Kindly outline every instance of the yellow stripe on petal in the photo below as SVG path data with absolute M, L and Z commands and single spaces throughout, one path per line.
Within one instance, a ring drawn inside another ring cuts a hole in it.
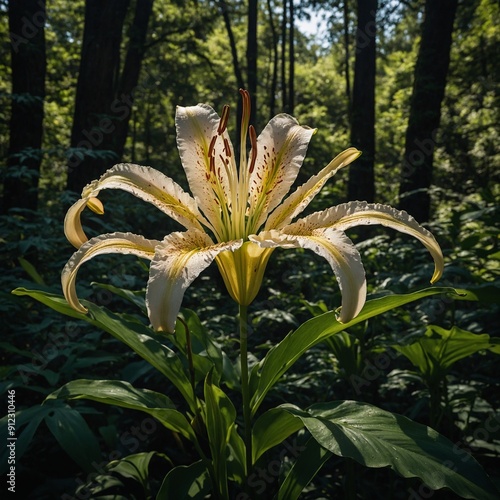
M 90 199 L 95 198 L 101 189 L 121 189 L 153 205 L 188 229 L 194 228 L 201 229 L 200 223 L 208 225 L 199 211 L 195 200 L 176 183 L 170 178 L 153 168 L 134 164 L 122 163 L 114 166 L 102 175 L 99 180 L 89 184 L 83 191 L 81 195 Z
M 281 204 L 275 209 L 266 222 L 265 230 L 275 229 L 279 229 L 290 223 L 292 219 L 304 210 L 324 185 L 338 170 L 347 166 L 359 157 L 361 152 L 355 148 L 349 148 L 337 156 L 324 168 L 316 175 L 310 178 L 306 183 L 301 186 Z
M 67 302 L 76 310 L 83 313 L 87 313 L 87 309 L 79 302 L 76 291 L 76 279 L 79 268 L 86 262 L 98 255 L 114 253 L 135 255 L 142 258 L 153 259 L 155 248 L 160 242 L 155 240 L 149 240 L 141 236 L 128 233 L 111 233 L 92 238 L 82 245 L 78 251 L 74 253 L 63 269 L 61 276 L 62 289 Z
M 229 209 L 233 202 L 233 196 L 237 181 L 237 174 L 233 148 L 225 127 L 226 115 L 223 123 L 213 108 L 205 104 L 189 107 L 177 107 L 175 120 L 177 132 L 177 143 L 181 161 L 187 177 L 190 188 L 200 208 L 211 224 L 218 239 L 223 240 L 225 227 L 221 220 L 222 216 L 228 217 Z
M 435 267 L 430 283 L 435 283 L 442 275 L 444 268 L 444 261 L 441 249 L 433 235 L 426 229 L 419 225 L 417 221 L 406 212 L 398 210 L 386 205 L 355 201 L 336 206 L 321 212 L 314 213 L 284 228 L 283 231 L 290 232 L 301 231 L 305 226 L 309 230 L 327 227 L 343 231 L 361 225 L 372 225 L 379 224 L 413 236 L 421 242 L 430 253 L 434 261 Z
M 185 291 L 193 281 L 215 258 L 219 253 L 229 250 L 233 251 L 243 245 L 241 240 L 215 245 L 207 234 L 197 230 L 191 230 L 186 232 L 175 232 L 165 237 L 158 247 L 151 263 L 150 272 L 146 295 L 146 303 L 151 324 L 155 330 L 173 333 L 175 329 L 175 325 Z
M 249 232 L 256 232 L 272 210 L 278 205 L 289 190 L 296 178 L 305 156 L 311 138 L 316 130 L 299 125 L 295 118 L 285 114 L 280 114 L 271 119 L 257 139 L 257 152 L 252 151 L 251 158 L 255 156 L 255 165 L 249 180 Z
M 338 320 L 344 323 L 349 321 L 358 315 L 366 300 L 366 285 L 365 274 L 360 255 L 352 242 L 343 232 L 330 229 L 314 229 L 302 227 L 300 231 L 296 228 L 289 231 L 290 226 L 287 226 L 286 232 L 273 230 L 269 231 L 264 231 L 257 235 L 249 236 L 250 240 L 265 248 L 281 247 L 286 248 L 303 248 L 308 249 L 325 258 L 330 265 L 335 275 L 342 294 L 342 305 Z

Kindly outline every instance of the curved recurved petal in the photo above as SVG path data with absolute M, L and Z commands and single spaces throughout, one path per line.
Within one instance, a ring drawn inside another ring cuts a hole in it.
M 254 165 L 249 180 L 249 215 L 252 219 L 252 226 L 256 231 L 270 212 L 278 205 L 289 190 L 296 178 L 305 156 L 309 142 L 315 130 L 310 128 L 301 126 L 294 117 L 284 114 L 280 114 L 271 119 L 257 139 L 257 153 L 253 162 L 254 150 L 250 156 L 250 165 Z
M 324 168 L 317 174 L 311 177 L 306 183 L 301 186 L 282 203 L 275 209 L 266 222 L 265 229 L 279 229 L 290 223 L 293 218 L 303 211 L 324 185 L 339 169 L 347 166 L 360 156 L 361 152 L 355 148 L 349 148 L 337 156 Z
M 101 189 L 121 189 L 130 193 L 143 200 L 152 204 L 188 229 L 194 228 L 201 229 L 200 222 L 205 222 L 199 211 L 195 200 L 174 181 L 163 173 L 150 167 L 126 163 L 122 163 L 114 166 L 102 175 L 98 181 L 90 184 L 82 192 L 82 197 L 89 197 L 96 196 Z
M 221 209 L 231 206 L 231 183 L 235 181 L 236 169 L 233 148 L 225 127 L 218 115 L 211 107 L 205 104 L 189 107 L 177 107 L 176 114 L 177 143 L 182 163 L 192 192 L 201 210 L 216 229 L 219 229 L 221 214 Z
M 337 279 L 342 295 L 342 306 L 338 320 L 344 323 L 349 321 L 358 315 L 366 300 L 366 285 L 365 274 L 360 255 L 352 242 L 343 232 L 328 228 L 315 229 L 311 227 L 302 226 L 294 230 L 288 225 L 285 232 L 273 230 L 261 232 L 257 235 L 253 235 L 248 238 L 263 247 L 271 248 L 276 247 L 290 248 L 297 247 L 309 249 L 326 259 L 330 265 Z
M 74 309 L 85 314 L 87 310 L 78 300 L 75 285 L 78 271 L 81 265 L 98 255 L 111 253 L 130 254 L 143 258 L 152 259 L 154 255 L 155 248 L 160 242 L 156 240 L 150 240 L 138 235 L 127 233 L 117 233 L 119 232 L 102 235 L 92 238 L 82 245 L 78 251 L 74 253 L 63 269 L 61 276 L 62 290 L 67 301 Z
M 79 248 L 88 240 L 87 236 L 83 230 L 80 215 L 87 205 L 87 198 L 82 198 L 73 204 L 67 211 L 64 222 L 64 232 L 67 239 L 74 247 Z
M 146 295 L 146 303 L 150 320 L 154 329 L 174 333 L 176 319 L 179 312 L 183 297 L 185 291 L 192 282 L 214 259 L 221 252 L 229 250 L 233 251 L 243 245 L 241 240 L 215 245 L 207 234 L 197 230 L 192 230 L 185 232 L 176 232 L 166 236 L 157 248 L 155 255 L 151 263 L 150 272 Z
M 64 229 L 68 240 L 77 248 L 88 239 L 83 231 L 80 218 L 81 213 L 87 205 L 98 213 L 103 213 L 103 208 L 97 197 L 100 191 L 106 189 L 120 189 L 130 193 L 143 200 L 152 204 L 188 229 L 193 228 L 201 229 L 201 224 L 209 225 L 198 210 L 195 200 L 170 178 L 153 168 L 139 165 L 123 163 L 114 166 L 103 174 L 99 179 L 88 184 L 82 191 L 82 199 L 78 200 L 68 211 L 65 218 Z
M 441 249 L 434 237 L 430 232 L 418 224 L 416 220 L 405 211 L 400 211 L 389 206 L 358 201 L 354 201 L 336 206 L 321 212 L 314 213 L 284 228 L 285 231 L 299 231 L 302 226 L 308 227 L 321 228 L 329 227 L 343 231 L 356 226 L 378 224 L 392 228 L 415 237 L 427 248 L 434 260 L 435 269 L 430 283 L 434 283 L 441 277 L 444 267 L 444 262 Z

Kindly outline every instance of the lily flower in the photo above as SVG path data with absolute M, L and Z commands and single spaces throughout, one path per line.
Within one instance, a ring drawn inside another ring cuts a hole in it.
M 307 248 L 325 258 L 334 272 L 342 293 L 339 321 L 347 322 L 359 313 L 366 301 L 366 279 L 359 252 L 344 231 L 356 225 L 381 224 L 411 235 L 420 240 L 432 255 L 436 267 L 430 283 L 439 279 L 443 270 L 443 258 L 440 247 L 431 233 L 422 227 L 408 214 L 383 205 L 357 201 L 339 205 L 292 222 L 307 206 L 328 180 L 339 170 L 354 161 L 361 153 L 355 148 L 348 148 L 284 200 L 296 179 L 314 130 L 300 125 L 296 119 L 286 114 L 279 114 L 272 118 L 258 137 L 250 123 L 250 99 L 247 91 L 242 90 L 243 108 L 238 169 L 232 144 L 227 131 L 229 107 L 225 106 L 220 116 L 207 104 L 176 108 L 177 145 L 192 195 L 184 191 L 177 183 L 157 170 L 148 167 L 125 163 L 116 165 L 83 189 L 81 198 L 69 210 L 65 219 L 65 235 L 77 249 L 62 271 L 63 292 L 69 304 L 81 313 L 87 311 L 77 298 L 75 286 L 77 272 L 83 263 L 100 254 L 113 253 L 131 254 L 151 260 L 150 271 L 146 292 L 146 303 L 150 321 L 154 329 L 173 333 L 185 291 L 195 278 L 215 260 L 231 297 L 242 306 L 248 306 L 258 293 L 269 257 L 275 248 Z M 102 189 L 122 189 L 152 204 L 182 225 L 186 231 L 170 233 L 161 241 L 151 240 L 138 235 L 116 232 L 88 239 L 81 225 L 81 214 L 86 206 L 97 213 L 103 213 L 104 208 L 98 196 Z M 249 155 L 246 148 L 248 138 L 251 146 Z

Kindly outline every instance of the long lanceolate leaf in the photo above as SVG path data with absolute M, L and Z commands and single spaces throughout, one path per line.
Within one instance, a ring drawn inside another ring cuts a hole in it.
M 385 411 L 371 405 L 354 401 L 340 401 L 338 402 L 317 404 L 304 411 L 293 405 L 282 405 L 278 408 L 300 419 L 316 441 L 328 451 L 339 456 L 351 458 L 368 467 L 378 468 L 389 466 L 405 478 L 418 477 L 428 486 L 435 490 L 448 487 L 463 498 L 473 498 L 479 500 L 494 500 L 499 498 L 499 493 L 479 464 L 469 455 L 462 450 L 457 451 L 457 446 L 446 438 L 430 428 L 412 421 L 405 417 Z
M 148 414 L 154 417 L 169 429 L 182 435 L 193 442 L 197 442 L 196 436 L 193 429 L 184 415 L 176 410 L 175 406 L 167 396 L 150 390 L 135 388 L 127 382 L 111 380 L 77 380 L 68 383 L 50 395 L 46 400 L 57 399 L 87 399 L 103 403 L 140 411 Z
M 309 349 L 323 340 L 356 324 L 395 308 L 432 295 L 445 294 L 452 298 L 456 298 L 466 295 L 465 291 L 458 291 L 452 288 L 442 287 L 435 287 L 408 294 L 392 295 L 368 301 L 355 319 L 346 323 L 338 323 L 334 312 L 329 312 L 305 322 L 296 330 L 285 337 L 281 342 L 271 349 L 260 363 L 259 369 L 252 372 L 250 387 L 255 388 L 251 402 L 252 411 L 254 415 L 267 393 L 288 369 Z
M 177 388 L 183 396 L 193 412 L 196 412 L 196 405 L 189 379 L 179 358 L 174 352 L 158 340 L 149 328 L 139 323 L 128 321 L 113 313 L 101 307 L 86 301 L 82 301 L 89 313 L 83 314 L 73 310 L 62 296 L 44 291 L 36 290 L 28 290 L 24 288 L 18 288 L 12 292 L 17 295 L 28 295 L 46 305 L 59 312 L 75 318 L 81 319 L 109 333 L 129 347 L 168 378 Z

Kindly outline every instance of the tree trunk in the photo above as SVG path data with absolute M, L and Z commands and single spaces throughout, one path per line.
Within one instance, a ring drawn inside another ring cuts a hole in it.
M 282 109 L 285 110 L 288 108 L 288 94 L 286 72 L 286 52 L 287 36 L 286 38 L 287 30 L 287 16 L 287 0 L 283 0 L 282 34 L 281 55 L 281 80 L 282 102 Z
M 270 104 L 269 102 L 270 110 L 270 117 L 273 117 L 276 113 L 276 97 L 278 77 L 278 64 L 279 60 L 278 51 L 278 36 L 275 25 L 273 15 L 273 11 L 271 3 L 271 0 L 267 0 L 267 5 L 268 9 L 269 19 L 270 28 L 272 36 L 273 44 L 273 64 L 271 85 L 270 94 Z
M 116 129 L 116 121 L 129 119 L 132 104 L 130 100 L 114 100 L 119 81 L 120 59 L 120 50 L 124 21 L 130 0 L 87 0 L 85 8 L 85 23 L 79 74 L 77 85 L 74 117 L 71 138 L 71 148 L 77 148 L 68 160 L 68 170 L 67 189 L 79 192 L 88 183 L 102 174 L 110 165 L 118 160 L 119 156 L 113 145 L 112 137 Z
M 288 108 L 286 111 L 290 114 L 294 114 L 295 98 L 294 82 L 295 76 L 295 52 L 294 48 L 295 42 L 294 37 L 295 39 L 295 27 L 294 23 L 295 19 L 294 6 L 294 0 L 289 0 L 289 12 L 290 16 L 289 23 L 289 68 L 288 91 Z
M 349 169 L 348 196 L 349 200 L 364 200 L 373 203 L 375 196 L 374 163 L 375 149 L 375 81 L 376 59 L 376 22 L 377 0 L 357 0 L 357 18 L 356 49 L 352 105 L 351 138 L 351 144 L 361 150 L 363 154 Z
M 44 30 L 46 15 L 44 0 L 10 0 L 8 8 L 9 28 L 11 39 L 12 99 L 10 125 L 10 138 L 7 162 L 7 172 L 4 183 L 3 204 L 2 210 L 5 214 L 12 208 L 37 209 L 39 175 L 42 156 L 41 146 L 42 142 L 46 65 L 45 38 Z
M 144 93 L 152 83 L 148 79 L 144 81 L 141 87 L 138 87 L 139 77 L 143 58 L 145 51 L 145 44 L 148 26 L 152 10 L 154 0 L 137 0 L 135 11 L 134 19 L 130 29 L 129 44 L 120 81 L 120 85 L 114 102 L 119 101 L 126 102 L 127 100 L 134 101 L 134 96 L 138 93 Z M 129 119 L 131 115 L 131 107 L 128 108 L 129 114 L 122 119 L 116 121 L 115 146 L 114 150 L 120 159 L 123 155 L 129 127 Z
M 430 220 L 430 197 L 429 190 L 432 180 L 434 150 L 436 143 L 436 136 L 440 121 L 441 105 L 444 95 L 449 64 L 453 27 L 458 0 L 426 0 L 421 41 L 414 76 L 414 80 L 406 138 L 399 193 L 399 207 L 407 211 L 421 222 Z
M 344 34 L 344 65 L 345 69 L 344 73 L 345 77 L 345 90 L 347 103 L 348 117 L 348 121 L 350 125 L 352 121 L 352 106 L 351 95 L 350 72 L 349 64 L 350 58 L 350 48 L 349 25 L 349 9 L 348 0 L 344 0 L 343 5 L 343 12 Z
M 252 106 L 251 113 L 250 124 L 256 125 L 257 88 L 257 28 L 258 6 L 258 0 L 249 0 L 248 5 L 248 21 L 247 44 L 247 50 L 246 54 L 247 62 L 247 72 L 248 90 L 250 94 Z

